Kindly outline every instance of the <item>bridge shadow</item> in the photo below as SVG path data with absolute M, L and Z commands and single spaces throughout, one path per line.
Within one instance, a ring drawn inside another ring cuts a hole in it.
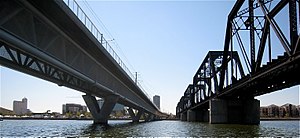
M 233 124 L 207 124 L 207 135 L 216 134 L 216 136 L 226 136 L 243 137 L 259 137 L 260 135 L 260 126 L 258 125 L 251 125 Z
M 131 128 L 131 127 L 146 123 L 148 123 L 144 121 L 140 122 L 133 122 L 130 120 L 110 120 L 108 124 L 92 124 L 88 125 L 85 129 L 84 127 L 81 135 L 84 136 L 95 137 L 99 136 L 104 137 L 125 136 L 129 133 L 127 132 L 123 131 L 128 129 L 126 128 Z

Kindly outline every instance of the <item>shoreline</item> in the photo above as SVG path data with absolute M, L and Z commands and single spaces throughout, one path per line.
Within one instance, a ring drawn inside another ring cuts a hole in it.
M 93 120 L 93 118 L 27 118 L 11 117 L 4 117 L 0 119 L 5 120 Z M 121 119 L 117 118 L 112 118 L 107 120 L 133 120 L 130 118 L 122 118 L 124 119 L 120 118 Z M 177 119 L 160 119 L 163 120 L 179 120 Z
M 4 117 L 0 119 L 5 120 L 94 120 L 91 118 L 26 118 L 10 117 Z M 300 122 L 300 118 L 260 118 L 260 121 L 294 121 L 299 120 Z M 111 118 L 113 119 L 107 119 L 110 120 L 132 120 L 131 118 L 121 119 L 115 118 Z M 177 120 L 181 121 L 178 119 L 161 119 L 164 120 Z
M 94 120 L 91 118 L 25 118 L 11 117 L 4 117 L 0 119 L 5 120 Z M 107 119 L 110 120 L 132 120 L 130 119 Z
M 260 118 L 260 121 L 282 121 L 280 120 L 285 121 L 291 121 L 300 120 L 300 118 Z

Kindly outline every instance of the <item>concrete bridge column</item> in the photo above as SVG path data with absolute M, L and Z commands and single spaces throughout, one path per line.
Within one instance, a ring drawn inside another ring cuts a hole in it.
M 145 121 L 146 122 L 150 121 L 150 115 L 148 114 L 147 116 L 146 113 L 145 114 L 144 112 L 143 117 Z
M 218 99 L 213 99 L 209 101 L 209 106 L 210 110 L 209 115 L 209 122 L 213 124 L 216 123 L 226 123 L 228 122 L 227 113 L 228 115 L 227 108 L 227 102 L 226 100 Z
M 135 122 L 139 122 L 140 118 L 141 118 L 141 116 L 144 112 L 141 110 L 138 111 L 137 114 L 134 113 L 132 108 L 129 108 L 128 111 L 134 123 Z
M 180 120 L 183 121 L 187 121 L 187 112 L 183 112 L 185 113 L 181 113 L 180 116 Z
M 259 100 L 253 99 L 248 99 L 244 100 L 238 99 L 213 99 L 209 101 L 209 106 L 210 110 L 209 115 L 209 122 L 213 124 L 223 123 L 240 124 L 259 124 L 260 120 L 260 104 Z
M 187 113 L 187 121 L 192 122 L 208 122 L 209 120 L 209 113 L 207 109 L 195 109 L 193 110 L 188 110 Z
M 249 124 L 259 124 L 260 122 L 260 101 L 256 99 L 252 99 L 254 100 L 249 100 L 245 101 L 244 108 L 244 123 Z
M 196 110 L 196 120 L 194 121 L 205 122 L 209 122 L 209 113 L 208 109 L 199 109 L 201 110 Z
M 96 96 L 92 96 L 89 94 L 85 94 L 87 95 L 83 95 L 83 98 L 92 115 L 94 120 L 94 124 L 107 124 L 109 116 L 118 100 L 119 97 L 114 95 L 109 95 L 111 96 L 104 97 L 104 102 L 101 108 L 102 109 L 100 109 L 97 101 L 95 97 Z
M 196 120 L 196 111 L 190 110 L 188 110 L 187 113 L 187 121 L 190 122 L 195 122 Z
M 155 115 L 151 114 L 149 117 L 150 121 L 156 120 L 155 119 Z
M 154 115 L 150 114 L 147 114 L 146 116 L 145 112 L 143 115 L 144 119 L 146 122 L 153 121 L 154 119 Z

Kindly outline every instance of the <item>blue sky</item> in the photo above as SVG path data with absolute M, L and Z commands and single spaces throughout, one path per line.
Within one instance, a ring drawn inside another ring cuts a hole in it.
M 129 61 L 126 66 L 132 67 L 132 72 L 138 71 L 139 77 L 139 81 L 151 96 L 157 94 L 161 96 L 161 106 L 163 111 L 175 113 L 175 108 L 179 99 L 183 94 L 188 84 L 192 83 L 192 79 L 196 71 L 209 50 L 223 50 L 225 29 L 227 20 L 227 16 L 235 2 L 232 1 L 146 1 L 87 1 L 97 15 L 100 20 L 104 23 L 109 33 L 103 29 L 101 23 L 96 22 L 96 18 L 92 17 L 85 3 L 80 2 L 83 8 L 90 16 L 90 17 L 103 33 L 105 38 L 110 40 L 114 39 L 113 43 L 117 42 L 118 46 L 114 47 L 123 60 Z M 44 112 L 48 110 L 61 112 L 62 104 L 67 103 L 74 103 L 85 104 L 81 96 L 83 93 L 72 90 L 64 87 L 60 87 L 55 84 L 51 83 L 2 67 L 1 68 L 1 106 L 7 108 L 12 109 L 12 100 L 20 100 L 24 97 L 28 98 L 30 109 L 35 112 Z M 280 105 L 287 103 L 299 104 L 299 86 L 258 97 L 261 101 L 261 105 L 277 104 Z

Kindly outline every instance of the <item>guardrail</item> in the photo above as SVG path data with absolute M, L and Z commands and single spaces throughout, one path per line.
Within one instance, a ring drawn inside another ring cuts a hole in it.
M 63 0 L 66 4 L 73 12 L 78 18 L 86 27 L 93 35 L 102 45 L 107 51 L 122 68 L 134 82 L 135 78 L 134 75 L 132 73 L 129 69 L 117 54 L 114 49 L 113 49 L 109 43 L 109 41 L 104 38 L 103 35 L 96 26 L 82 9 L 76 1 L 77 0 Z M 136 84 L 143 92 L 148 98 L 151 102 L 152 101 L 151 97 L 148 94 L 138 82 Z

